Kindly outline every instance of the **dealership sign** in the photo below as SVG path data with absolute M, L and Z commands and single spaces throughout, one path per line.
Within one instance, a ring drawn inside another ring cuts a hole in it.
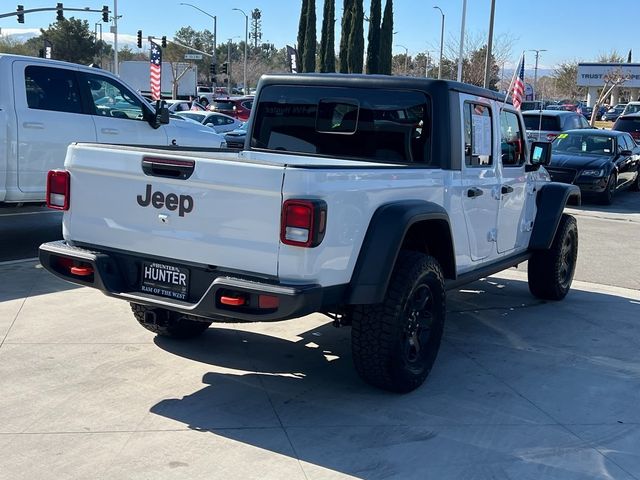
M 607 83 L 609 76 L 613 75 L 622 74 L 626 79 L 623 86 L 629 88 L 640 88 L 640 64 L 634 63 L 579 63 L 577 73 L 577 86 L 600 87 Z

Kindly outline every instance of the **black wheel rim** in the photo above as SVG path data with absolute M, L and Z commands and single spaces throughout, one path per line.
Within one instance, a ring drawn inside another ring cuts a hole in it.
M 405 312 L 406 324 L 403 334 L 403 352 L 405 361 L 410 365 L 414 365 L 419 364 L 420 360 L 425 354 L 431 334 L 433 319 L 433 294 L 431 288 L 425 284 L 419 284 L 411 293 L 407 301 Z
M 573 235 L 569 234 L 564 237 L 560 251 L 560 266 L 559 271 L 560 279 L 560 283 L 563 288 L 567 288 L 572 279 L 574 267 L 574 254 L 575 244 Z

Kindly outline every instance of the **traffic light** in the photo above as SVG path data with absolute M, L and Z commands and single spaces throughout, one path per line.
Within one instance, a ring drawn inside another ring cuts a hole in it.
M 108 6 L 104 5 L 102 8 L 102 21 L 106 23 L 107 22 L 109 22 L 109 10 Z
M 18 23 L 24 23 L 24 9 L 23 5 L 17 5 L 17 19 Z
M 217 67 L 215 63 L 212 63 L 210 66 L 210 72 L 211 76 L 215 76 L 217 73 Z
M 222 65 L 222 70 L 220 71 L 224 74 L 228 74 L 229 70 L 228 66 L 228 62 L 224 62 Z
M 57 14 L 56 19 L 57 21 L 61 21 L 65 19 L 64 16 L 63 7 L 63 3 L 57 3 L 56 10 Z
M 166 36 L 163 36 L 161 39 L 161 44 L 162 48 L 166 48 L 167 44 L 167 41 Z
M 137 46 L 138 48 L 142 48 L 142 30 L 138 30 L 137 33 Z

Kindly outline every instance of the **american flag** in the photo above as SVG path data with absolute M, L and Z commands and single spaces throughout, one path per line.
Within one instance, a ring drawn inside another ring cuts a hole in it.
M 150 88 L 153 101 L 154 100 L 161 100 L 161 87 L 160 89 L 161 82 L 162 54 L 161 48 L 155 42 L 151 42 L 150 63 Z
M 514 82 L 512 98 L 512 102 L 514 106 L 517 110 L 520 110 L 523 101 L 525 85 L 524 84 L 524 64 L 525 60 L 523 54 L 517 70 L 517 75 Z

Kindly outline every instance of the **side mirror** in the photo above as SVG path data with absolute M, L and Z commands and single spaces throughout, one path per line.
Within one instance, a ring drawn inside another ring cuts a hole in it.
M 170 119 L 169 111 L 165 101 L 161 100 L 157 100 L 155 107 L 155 114 L 150 117 L 149 122 L 152 128 L 156 129 L 160 127 L 161 125 L 169 123 Z
M 630 150 L 622 150 L 620 153 L 621 156 L 630 156 L 634 153 Z
M 547 142 L 532 142 L 531 146 L 530 157 L 530 161 L 528 165 L 526 165 L 526 171 L 537 171 L 540 166 L 545 166 L 549 164 L 551 159 L 551 143 Z

